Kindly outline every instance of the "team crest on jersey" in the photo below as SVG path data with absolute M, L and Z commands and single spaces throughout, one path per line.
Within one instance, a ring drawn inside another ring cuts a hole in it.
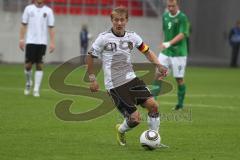
M 131 51 L 133 48 L 133 43 L 132 42 L 128 42 L 128 47 Z
M 47 13 L 44 13 L 43 16 L 45 19 L 47 17 Z

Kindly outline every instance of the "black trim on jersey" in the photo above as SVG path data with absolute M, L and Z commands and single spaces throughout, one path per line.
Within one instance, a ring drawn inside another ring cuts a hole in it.
M 140 50 L 141 47 L 143 46 L 144 42 L 143 42 L 136 48 Z
M 91 57 L 94 58 L 98 58 L 98 57 L 91 54 Z
M 88 55 L 91 55 L 92 58 L 99 58 L 96 56 L 92 55 L 92 52 L 88 52 Z
M 29 23 L 23 23 L 22 21 L 22 25 L 27 25 Z
M 111 27 L 111 32 L 117 37 L 124 37 L 126 33 L 126 31 L 124 31 L 124 35 L 120 36 L 115 33 L 114 32 L 112 28 Z

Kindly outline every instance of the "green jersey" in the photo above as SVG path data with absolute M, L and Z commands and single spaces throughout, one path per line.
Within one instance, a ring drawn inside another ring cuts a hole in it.
M 165 55 L 174 57 L 175 56 L 187 56 L 188 52 L 187 45 L 187 39 L 189 35 L 189 23 L 188 19 L 186 15 L 180 11 L 179 11 L 176 16 L 172 16 L 169 12 L 165 12 L 162 19 L 164 36 L 165 38 L 164 42 L 167 42 L 171 40 L 177 35 L 180 33 L 182 33 L 186 36 L 182 40 L 168 48 L 164 50 L 163 51 L 163 52 Z

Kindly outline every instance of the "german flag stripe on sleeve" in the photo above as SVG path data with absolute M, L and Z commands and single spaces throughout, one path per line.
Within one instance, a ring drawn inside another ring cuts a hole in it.
M 139 51 L 143 53 L 145 53 L 149 50 L 149 46 L 144 43 L 142 43 L 138 48 Z

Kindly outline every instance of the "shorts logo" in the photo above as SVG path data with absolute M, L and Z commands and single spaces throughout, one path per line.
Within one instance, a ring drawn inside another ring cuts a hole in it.
M 182 72 L 183 66 L 180 65 L 179 67 L 178 65 L 178 70 L 180 74 L 181 70 Z

